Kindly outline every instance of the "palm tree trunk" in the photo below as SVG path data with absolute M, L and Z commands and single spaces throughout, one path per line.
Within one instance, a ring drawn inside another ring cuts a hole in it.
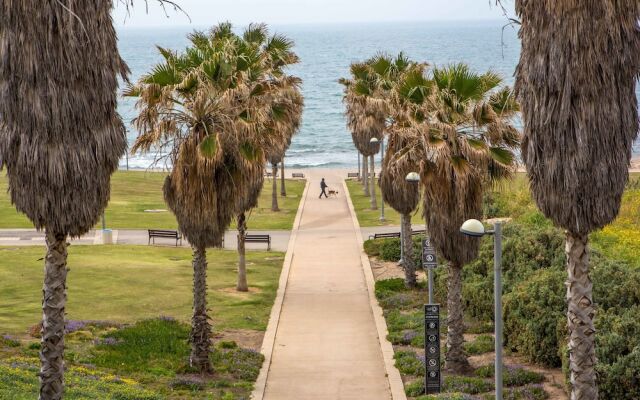
M 238 229 L 238 251 L 239 257 L 237 290 L 241 292 L 248 292 L 248 288 L 246 268 L 245 246 L 246 230 L 246 218 L 245 213 L 241 213 L 238 217 L 237 225 Z
M 405 274 L 405 282 L 406 286 L 412 288 L 416 287 L 417 282 L 415 262 L 413 256 L 413 243 L 412 239 L 411 214 L 403 214 L 401 217 L 402 224 L 401 231 L 402 229 L 403 262 L 403 266 Z
M 370 188 L 371 196 L 371 210 L 376 210 L 378 209 L 377 205 L 376 188 L 375 190 L 376 185 L 375 176 L 375 157 L 376 156 L 372 155 L 370 160 L 371 166 L 370 174 L 371 178 Z
M 596 375 L 594 369 L 596 361 L 595 346 L 595 335 L 594 318 L 595 312 L 592 299 L 592 282 L 589 275 L 589 260 L 588 235 L 579 235 L 566 232 L 566 253 L 568 278 L 567 282 L 568 326 L 570 337 L 569 344 L 571 381 L 572 387 L 572 400 L 591 400 L 599 398 L 596 383 Z
M 272 186 L 272 206 L 271 210 L 275 212 L 279 211 L 277 191 L 278 189 L 278 184 L 276 176 L 277 176 L 278 168 L 277 164 L 272 164 L 272 179 L 273 177 Z
M 211 329 L 207 312 L 207 270 L 206 249 L 203 247 L 193 247 L 193 267 L 194 271 L 193 284 L 193 292 L 194 298 L 192 324 L 190 339 L 191 345 L 190 366 L 202 373 L 207 373 L 212 371 L 209 360 Z
M 285 182 L 285 172 L 284 157 L 281 162 L 281 191 L 280 193 L 282 197 L 286 197 L 287 196 Z
M 65 234 L 55 233 L 46 230 L 47 253 L 45 259 L 45 274 L 44 278 L 42 308 L 43 312 L 41 348 L 40 353 L 41 366 L 40 375 L 40 400 L 55 400 L 62 399 L 64 383 L 63 377 L 64 369 L 64 342 L 66 291 L 67 261 L 67 246 Z
M 448 315 L 447 320 L 448 324 L 447 339 L 447 350 L 445 356 L 445 368 L 453 372 L 460 373 L 466 373 L 470 368 L 463 346 L 464 340 L 463 336 L 464 330 L 462 295 L 462 267 L 450 261 L 448 271 L 448 284 L 447 307 Z
M 365 197 L 370 195 L 369 190 L 369 186 L 368 165 L 368 158 L 367 156 L 363 156 L 363 188 Z

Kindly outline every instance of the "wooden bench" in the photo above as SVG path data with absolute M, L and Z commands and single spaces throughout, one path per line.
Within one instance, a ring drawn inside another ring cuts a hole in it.
M 396 238 L 400 238 L 401 236 L 400 232 L 392 232 L 390 233 L 378 233 L 369 236 L 369 239 L 381 239 Z M 416 230 L 412 231 L 412 236 L 422 235 L 426 235 L 426 230 Z
M 270 178 L 274 177 L 272 176 L 274 175 L 270 172 L 266 172 L 265 175 L 265 177 Z M 278 174 L 276 174 L 275 176 L 277 179 L 278 175 Z
M 267 248 L 269 252 L 271 249 L 271 239 L 270 235 L 266 234 L 247 234 L 245 238 L 245 243 L 265 243 L 269 246 Z
M 148 229 L 149 240 L 148 244 L 150 245 L 153 238 L 153 244 L 155 244 L 155 238 L 168 238 L 176 240 L 176 248 L 179 242 L 182 246 L 182 236 L 179 231 L 169 230 L 158 230 Z
M 350 178 L 359 178 L 359 173 L 356 172 L 352 173 L 351 172 L 347 174 L 347 177 Z
M 292 178 L 305 178 L 305 175 L 302 173 L 293 173 L 292 176 Z

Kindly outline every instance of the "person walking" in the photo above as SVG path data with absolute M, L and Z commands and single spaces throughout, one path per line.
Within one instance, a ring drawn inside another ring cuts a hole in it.
M 328 194 L 327 196 L 325 189 L 329 186 L 325 183 L 325 179 L 323 177 L 320 184 L 321 189 L 321 193 L 319 197 L 321 199 L 323 194 L 326 197 L 324 198 L 328 198 Z

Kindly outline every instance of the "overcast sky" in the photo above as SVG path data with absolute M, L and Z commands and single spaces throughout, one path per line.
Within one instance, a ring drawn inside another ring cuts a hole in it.
M 495 6 L 495 0 L 175 0 L 191 18 L 191 24 L 209 26 L 222 21 L 230 21 L 236 24 L 245 24 L 251 22 L 264 22 L 273 24 L 324 23 L 359 22 L 457 20 L 487 20 L 503 18 L 501 10 Z M 117 5 L 113 15 L 118 26 L 133 27 L 174 25 L 172 26 L 190 25 L 189 18 L 168 8 L 169 19 L 164 14 L 156 0 L 149 0 L 149 13 L 145 11 L 144 0 L 134 0 L 136 7 L 127 18 L 123 5 Z M 506 0 L 507 6 L 513 8 L 513 0 Z

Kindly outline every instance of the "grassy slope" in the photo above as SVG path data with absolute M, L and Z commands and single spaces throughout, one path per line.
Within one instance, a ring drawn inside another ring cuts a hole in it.
M 69 251 L 69 262 L 67 320 L 106 320 L 118 322 L 132 322 L 161 315 L 170 316 L 186 322 L 190 321 L 192 299 L 191 294 L 192 287 L 191 252 L 186 249 L 153 247 L 119 246 L 98 247 L 88 246 L 72 246 Z M 247 253 L 248 277 L 252 292 L 248 294 L 238 294 L 235 290 L 237 256 L 235 252 L 212 250 L 208 254 L 209 305 L 215 330 L 234 329 L 265 330 L 277 288 L 279 275 L 284 257 L 282 253 L 270 252 L 251 252 Z M 40 247 L 6 248 L 0 250 L 0 333 L 21 334 L 40 321 L 42 276 L 44 249 Z
M 400 226 L 400 215 L 392 208 L 387 204 L 385 207 L 385 222 L 380 222 L 380 210 L 370 210 L 370 196 L 365 196 L 363 192 L 361 183 L 355 180 L 347 180 L 346 183 L 361 227 L 392 226 Z M 379 208 L 382 203 L 380 188 L 376 188 L 377 202 Z M 421 210 L 420 208 L 413 218 L 417 223 L 421 223 Z
M 107 223 L 110 228 L 117 229 L 137 229 L 160 228 L 174 229 L 178 226 L 171 212 L 145 213 L 144 210 L 163 210 L 168 209 L 163 199 L 162 189 L 165 173 L 131 171 L 118 171 L 112 179 L 112 191 L 110 204 L 106 212 Z M 289 195 L 285 198 L 279 197 L 280 212 L 275 213 L 270 211 L 271 201 L 271 181 L 267 180 L 259 202 L 259 207 L 254 210 L 248 221 L 249 229 L 256 230 L 286 230 L 291 229 L 302 193 L 305 185 L 304 181 L 287 180 L 287 191 Z M 10 204 L 10 200 L 7 191 L 7 179 L 3 173 L 0 177 L 0 228 L 31 228 L 32 224 Z

